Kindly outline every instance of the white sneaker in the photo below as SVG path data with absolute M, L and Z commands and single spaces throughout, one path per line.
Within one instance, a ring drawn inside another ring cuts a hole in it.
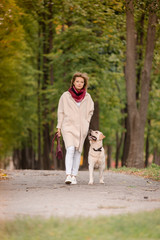
M 77 181 L 75 176 L 72 176 L 72 180 L 71 184 L 77 184 Z
M 72 177 L 69 175 L 68 175 L 65 181 L 66 184 L 71 184 L 72 182 Z

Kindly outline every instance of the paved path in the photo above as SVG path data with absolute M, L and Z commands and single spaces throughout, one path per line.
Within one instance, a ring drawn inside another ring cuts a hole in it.
M 18 215 L 27 215 L 34 216 L 39 215 L 44 217 L 57 216 L 67 217 L 76 216 L 84 216 L 111 215 L 142 211 L 148 211 L 153 209 L 160 208 L 160 182 L 157 182 L 140 177 L 115 173 L 108 171 L 105 172 L 105 185 L 98 184 L 98 172 L 95 172 L 95 185 L 88 185 L 88 171 L 80 171 L 77 179 L 78 181 L 78 185 L 64 185 L 65 175 L 66 174 L 62 171 L 16 170 L 14 171 L 6 171 L 10 179 L 0 181 L 0 219 L 11 219 Z

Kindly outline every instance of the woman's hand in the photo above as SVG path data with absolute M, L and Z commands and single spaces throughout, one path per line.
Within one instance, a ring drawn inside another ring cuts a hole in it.
M 61 129 L 59 127 L 57 131 L 58 133 L 58 137 L 62 136 L 61 135 Z

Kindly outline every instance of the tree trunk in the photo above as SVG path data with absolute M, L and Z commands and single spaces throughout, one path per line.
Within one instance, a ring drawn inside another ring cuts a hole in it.
M 137 72 L 137 76 L 136 93 L 136 100 L 139 100 L 140 96 L 139 97 L 140 93 L 140 87 L 141 79 L 142 67 L 141 65 L 143 57 L 143 52 L 144 36 L 144 22 L 145 16 L 144 12 L 143 12 L 140 18 L 140 20 L 138 24 L 136 25 L 138 25 L 137 34 L 137 43 L 136 43 L 138 51 L 136 53 L 137 57 L 136 55 L 136 61 L 138 65 Z
M 108 171 L 111 166 L 111 164 L 112 156 L 111 158 L 112 154 L 112 146 L 111 145 L 107 145 L 107 167 Z
M 122 157 L 122 167 L 127 165 L 126 164 L 126 163 L 129 151 L 130 141 L 130 136 L 129 123 L 127 114 L 128 110 L 127 109 L 127 104 L 124 110 L 125 114 L 126 112 L 125 122 L 124 120 L 125 130 L 126 130 L 124 136 L 123 152 Z
M 118 168 L 120 150 L 123 140 L 123 133 L 121 133 L 120 139 L 119 136 L 118 132 L 116 132 L 116 162 L 115 167 Z
M 139 122 L 139 118 L 137 109 L 136 104 L 136 69 L 135 64 L 136 66 L 135 59 L 136 48 L 135 45 L 135 27 L 133 11 L 134 11 L 133 6 L 133 0 L 132 0 L 128 3 L 126 7 L 127 11 L 126 14 L 127 20 L 126 18 L 127 28 L 127 42 L 126 63 L 125 75 L 126 81 L 127 97 L 128 111 L 128 117 L 129 125 L 130 133 L 129 131 L 130 139 L 129 143 L 130 142 L 128 155 L 126 163 L 127 162 L 128 167 L 134 166 L 134 158 L 137 157 L 136 149 L 137 149 L 136 143 L 138 139 L 137 135 L 138 135 Z
M 62 147 L 63 155 L 63 159 L 59 161 L 57 158 L 57 169 L 64 170 L 65 170 L 65 159 L 66 151 L 64 142 L 62 139 Z
M 136 97 L 136 68 L 135 55 L 136 51 L 135 44 L 135 27 L 133 11 L 134 11 L 133 0 L 129 1 L 126 0 L 127 4 L 126 8 L 127 24 L 127 50 L 126 57 L 127 55 L 126 63 L 126 67 L 125 76 L 126 80 L 127 96 L 128 112 L 130 143 L 126 166 L 131 167 L 135 167 L 140 168 L 144 167 L 144 160 L 143 156 L 144 146 L 144 130 L 146 121 L 148 102 L 149 94 L 149 90 L 150 76 L 153 56 L 155 35 L 156 16 L 155 12 L 150 10 L 148 24 L 146 51 L 143 70 L 142 72 L 141 83 L 140 104 L 139 109 L 137 108 Z
M 50 20 L 49 25 L 49 52 L 52 52 L 53 46 L 53 41 L 54 27 L 53 22 Z M 53 64 L 50 64 L 49 74 L 50 82 L 51 86 L 53 86 L 54 82 L 54 75 L 53 68 Z M 54 150 L 53 150 L 51 162 L 51 165 L 55 166 L 54 167 L 54 169 L 57 169 L 57 160 L 54 153 Z M 50 19 L 52 19 L 53 15 L 53 4 L 52 0 L 50 0 L 49 3 L 49 19 Z M 50 143 L 54 135 L 54 120 L 52 117 L 51 124 L 50 139 Z M 54 105 L 51 109 L 51 113 L 54 113 Z M 53 117 L 53 114 L 52 115 Z
M 28 131 L 29 134 L 28 141 L 26 148 L 27 152 L 27 169 L 35 169 L 35 155 L 33 147 L 33 139 L 32 132 L 29 128 Z
M 63 166 L 62 170 L 65 170 L 65 159 L 66 151 L 64 141 L 62 141 L 62 143 L 63 149 L 62 147 L 63 153 L 63 160 L 62 158 L 63 165 L 61 166 Z
M 99 102 L 97 101 L 95 101 L 94 106 L 94 111 L 93 115 L 91 119 L 90 125 L 90 129 L 95 130 L 99 130 Z
M 154 49 L 155 41 L 156 29 L 156 25 L 157 19 L 154 7 L 153 5 L 152 8 L 150 10 L 148 23 L 147 38 L 146 48 L 146 52 L 143 70 L 142 73 L 141 90 L 141 94 L 140 106 L 139 110 L 141 119 L 141 125 L 139 130 L 141 138 L 140 145 L 139 144 L 140 148 L 141 157 L 139 153 L 139 159 L 137 159 L 137 161 L 136 165 L 142 166 L 143 161 L 144 141 L 144 131 L 147 117 L 147 113 L 149 97 L 150 84 L 151 74 L 152 65 Z
M 149 143 L 150 133 L 151 121 L 149 118 L 148 123 L 147 133 L 146 142 L 146 149 L 145 153 L 146 151 L 145 160 L 145 167 L 149 166 L 148 165 L 149 153 Z
M 153 163 L 154 163 L 160 166 L 160 151 L 159 153 L 156 147 L 154 150 L 154 154 Z
M 17 161 L 18 161 L 18 164 L 15 165 L 17 165 L 16 168 L 21 169 L 34 169 L 35 167 L 35 154 L 33 149 L 33 145 L 32 132 L 29 128 L 28 131 L 28 136 L 21 144 L 21 149 L 19 151 L 15 151 L 13 157 L 14 166 Z
M 127 140 L 128 134 L 127 135 L 127 130 L 128 124 L 127 126 L 128 121 L 127 114 L 127 104 L 126 107 L 123 109 L 121 109 L 121 113 L 122 115 L 126 114 L 124 121 L 122 118 L 121 123 L 122 127 L 126 129 L 126 132 L 121 133 L 121 137 L 119 141 L 119 135 L 117 131 L 116 134 L 116 165 L 116 169 L 118 166 L 119 157 L 120 149 L 123 141 L 123 152 L 121 162 L 122 167 L 124 164 L 125 166 L 125 162 L 128 155 L 129 137 Z M 117 87 L 117 89 L 119 93 L 119 95 L 121 95 L 121 91 L 118 83 L 115 79 L 115 83 Z M 121 99 L 120 102 L 122 103 Z
M 23 169 L 27 169 L 27 160 L 26 151 L 26 147 L 25 143 L 22 144 L 21 157 L 21 161 L 20 168 Z
M 13 150 L 13 154 L 12 158 L 13 160 L 13 164 L 15 168 L 16 169 L 20 169 L 21 167 L 21 152 L 20 148 L 15 149 Z
M 88 155 L 90 144 L 89 143 L 88 136 L 87 136 L 84 142 L 84 146 L 83 159 L 83 164 L 81 168 L 86 169 L 88 168 Z
M 49 111 L 48 105 L 48 101 L 46 95 L 46 93 L 43 93 L 43 115 L 42 113 L 43 119 L 43 168 L 46 169 L 50 169 L 51 165 L 49 156 L 51 144 L 50 137 L 50 131 L 49 124 L 47 119 Z M 43 25 L 42 29 L 43 35 L 43 79 L 42 90 L 46 90 L 48 85 L 49 79 L 49 62 L 47 56 L 48 53 L 49 55 L 49 36 L 48 21 L 52 19 L 49 19 L 48 12 L 44 11 L 43 16 Z M 45 0 L 44 3 L 44 8 L 48 9 L 48 1 Z
M 41 72 L 40 74 L 41 68 L 41 47 L 42 49 L 41 43 L 42 39 L 41 38 L 41 22 L 39 22 L 38 40 L 39 41 L 38 48 L 39 46 L 38 53 L 38 58 L 37 62 L 38 66 L 38 73 L 39 71 L 38 76 L 37 97 L 37 107 L 38 123 L 38 163 L 37 165 L 38 169 L 43 169 L 43 163 L 41 153 L 41 99 L 40 95 L 41 85 Z

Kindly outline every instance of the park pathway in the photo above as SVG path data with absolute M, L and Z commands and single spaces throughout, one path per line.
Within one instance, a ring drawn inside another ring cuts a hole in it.
M 12 219 L 17 216 L 42 216 L 46 218 L 53 216 L 67 217 L 80 216 L 90 216 L 123 214 L 126 213 L 144 211 L 149 211 L 160 207 L 160 182 L 157 182 L 140 177 L 131 175 L 127 175 L 120 173 L 116 173 L 109 171 L 105 171 L 105 185 L 98 184 L 98 172 L 95 172 L 95 185 L 88 185 L 88 171 L 79 171 L 78 181 L 77 185 L 64 185 L 65 175 L 64 171 L 26 170 L 16 170 L 7 172 L 9 179 L 0 181 L 0 219 Z

